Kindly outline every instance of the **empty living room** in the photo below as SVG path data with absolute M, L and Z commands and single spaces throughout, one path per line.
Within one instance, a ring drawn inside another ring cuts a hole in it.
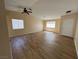
M 78 59 L 78 0 L 0 0 L 0 59 Z

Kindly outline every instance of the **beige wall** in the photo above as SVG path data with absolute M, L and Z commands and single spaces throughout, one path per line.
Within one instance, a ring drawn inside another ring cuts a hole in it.
M 42 30 L 50 31 L 58 33 L 60 33 L 61 21 L 61 19 L 57 19 L 53 20 L 44 20 L 43 23 L 44 26 L 43 27 L 44 29 Z M 46 28 L 46 22 L 49 21 L 56 21 L 56 28 L 54 29 L 50 28 Z
M 0 0 L 0 59 L 11 59 L 10 47 L 9 42 L 8 31 L 6 21 L 5 11 L 4 6 L 4 0 Z
M 42 21 L 43 20 L 37 19 L 36 18 L 32 16 L 28 16 L 28 14 L 26 17 L 26 14 L 22 14 L 18 12 L 8 11 L 6 11 L 7 19 L 8 28 L 9 36 L 12 37 L 13 36 L 26 34 L 31 33 L 38 32 L 43 30 L 43 26 Z M 13 30 L 12 27 L 11 20 L 13 19 L 23 19 L 24 21 L 24 29 L 22 30 Z
M 61 29 L 61 33 L 62 35 L 62 30 L 63 28 L 62 27 L 65 20 L 72 20 L 73 24 L 72 33 L 70 36 L 74 37 L 76 28 L 76 24 L 78 16 L 78 14 L 77 13 L 73 13 L 71 14 L 62 16 L 61 19 L 62 19 L 61 26 L 62 24 Z M 72 24 L 70 23 L 65 25 L 67 25 L 67 26 Z M 67 29 L 66 27 L 65 31 Z

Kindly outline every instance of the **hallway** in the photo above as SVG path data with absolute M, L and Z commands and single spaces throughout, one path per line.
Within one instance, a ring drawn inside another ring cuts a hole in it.
M 62 36 L 58 34 L 51 32 L 43 31 L 45 32 L 39 32 L 25 35 L 21 36 L 18 36 L 10 38 L 11 40 L 12 51 L 13 59 L 77 59 L 75 47 L 73 39 L 68 37 Z

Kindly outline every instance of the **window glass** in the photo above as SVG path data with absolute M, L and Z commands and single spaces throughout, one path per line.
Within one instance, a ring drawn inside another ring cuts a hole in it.
M 55 26 L 56 22 L 54 21 L 49 21 L 46 23 L 46 27 L 49 28 L 55 28 Z
M 12 19 L 12 29 L 24 29 L 24 21 L 22 20 L 16 19 Z

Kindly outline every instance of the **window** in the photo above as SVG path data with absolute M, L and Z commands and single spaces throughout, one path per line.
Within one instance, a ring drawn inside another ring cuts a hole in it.
M 55 28 L 56 21 L 49 21 L 46 23 L 46 27 L 49 28 Z
M 13 30 L 18 29 L 24 29 L 24 24 L 23 20 L 16 19 L 12 19 L 12 29 L 15 29 Z

